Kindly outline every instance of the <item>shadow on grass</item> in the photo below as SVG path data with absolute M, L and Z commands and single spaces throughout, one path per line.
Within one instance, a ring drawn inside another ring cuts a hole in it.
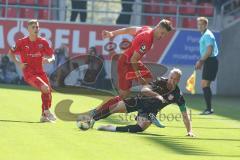
M 191 155 L 217 157 L 240 157 L 240 155 L 223 155 L 212 153 L 211 153 L 208 151 L 195 146 L 189 145 L 183 142 L 183 140 L 188 140 L 186 139 L 193 140 L 196 144 L 197 142 L 196 141 L 200 140 L 209 141 L 213 140 L 214 141 L 240 141 L 239 139 L 223 139 L 205 138 L 201 138 L 193 137 L 195 138 L 189 137 L 175 137 L 164 135 L 157 134 L 153 133 L 149 133 L 145 131 L 146 132 L 135 133 L 137 134 L 123 133 L 120 134 L 129 134 L 129 136 L 136 135 L 134 136 L 139 136 L 150 141 L 168 149 L 173 151 L 178 154 L 185 155 Z M 111 124 L 120 125 L 128 125 L 131 123 L 129 122 L 123 122 L 115 120 L 113 117 L 109 117 L 101 121 L 107 122 Z M 131 124 L 133 123 L 132 121 Z
M 134 135 L 142 137 L 152 142 L 167 148 L 177 153 L 185 155 L 213 155 L 207 151 L 203 150 L 202 150 L 199 148 L 191 146 L 184 144 L 181 140 L 175 139 L 174 139 L 171 137 L 163 135 L 156 134 L 152 133 L 143 132 L 141 133 L 132 134 L 130 135 Z M 116 121 L 115 121 L 110 118 L 104 119 L 105 122 L 109 122 L 111 124 L 115 124 L 116 126 Z M 125 125 L 127 125 L 126 122 Z M 125 133 L 128 134 L 130 133 Z M 119 124 L 118 122 L 117 124 Z
M 4 120 L 0 119 L 0 124 L 1 122 L 8 123 L 42 123 L 40 122 L 26 121 L 14 120 Z
M 193 139 L 198 140 L 204 140 L 217 141 L 240 141 L 240 139 L 229 139 L 215 138 L 200 138 L 196 137 Z M 179 137 L 175 137 L 172 139 L 188 139 L 190 138 Z
M 240 101 L 239 97 L 235 97 L 219 96 L 214 96 L 213 99 L 212 105 L 214 109 L 214 115 L 216 115 L 226 117 L 231 119 L 240 121 L 240 115 L 239 117 L 240 109 L 240 105 L 239 107 Z M 203 96 L 199 95 L 187 95 L 186 97 L 185 95 L 186 102 L 187 100 L 188 107 L 199 111 L 203 111 L 205 109 L 205 105 L 204 101 Z M 207 118 L 211 119 L 211 115 L 206 115 L 202 115 L 204 119 L 207 116 L 208 116 Z M 196 118 L 201 119 L 201 117 L 198 117 Z M 215 119 L 213 116 L 212 119 Z
M 173 137 L 155 134 L 149 133 L 142 132 L 144 133 L 138 133 L 138 135 L 144 136 L 144 138 L 160 145 L 166 147 L 171 150 L 178 154 L 185 155 L 195 155 L 199 156 L 218 157 L 240 157 L 240 155 L 223 155 L 219 154 L 211 153 L 209 151 L 201 149 L 198 147 L 193 146 L 184 144 L 181 140 L 185 140 L 185 139 L 197 141 L 195 140 L 210 140 L 219 141 L 217 140 L 226 141 L 240 141 L 237 139 L 220 139 L 204 138 L 200 138 L 182 137 Z
M 200 127 L 194 126 L 194 128 L 205 129 L 231 129 L 235 130 L 236 129 L 240 130 L 240 128 L 235 127 L 237 128 L 230 128 L 224 127 L 226 128 L 221 127 L 223 128 L 219 127 Z M 184 128 L 186 127 L 176 126 L 166 126 L 169 128 Z
M 198 147 L 193 146 L 185 144 L 181 140 L 177 139 L 173 139 L 172 137 L 164 136 L 166 137 L 160 136 L 144 135 L 144 138 L 150 141 L 159 145 L 167 148 L 173 151 L 178 154 L 185 155 L 200 155 L 211 156 L 215 155 L 206 150 L 201 149 Z

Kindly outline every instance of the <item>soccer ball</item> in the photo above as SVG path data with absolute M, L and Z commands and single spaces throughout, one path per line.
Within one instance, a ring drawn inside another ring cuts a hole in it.
M 85 131 L 89 129 L 91 125 L 90 126 L 90 121 L 77 121 L 77 127 L 82 130 Z

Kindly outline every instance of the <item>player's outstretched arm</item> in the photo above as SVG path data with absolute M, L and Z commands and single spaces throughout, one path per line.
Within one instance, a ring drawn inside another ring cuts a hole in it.
M 187 111 L 183 111 L 182 114 L 184 123 L 187 130 L 187 136 L 193 137 L 196 135 L 193 134 L 191 122 L 188 114 Z
M 129 28 L 124 28 L 112 31 L 103 30 L 102 33 L 102 35 L 103 39 L 107 38 L 111 38 L 118 35 L 125 34 L 135 35 L 138 30 L 139 29 L 142 27 L 127 27 Z

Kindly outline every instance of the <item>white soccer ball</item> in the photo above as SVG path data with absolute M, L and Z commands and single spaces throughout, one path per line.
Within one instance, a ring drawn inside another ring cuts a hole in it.
M 77 121 L 77 127 L 82 130 L 85 131 L 89 129 L 90 127 L 90 122 L 88 121 Z

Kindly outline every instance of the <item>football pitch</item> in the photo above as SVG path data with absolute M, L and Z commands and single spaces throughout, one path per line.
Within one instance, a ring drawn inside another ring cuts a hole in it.
M 162 121 L 167 127 L 162 129 L 152 126 L 142 133 L 137 134 L 104 132 L 93 129 L 86 131 L 80 131 L 76 126 L 75 121 L 68 121 L 58 120 L 56 124 L 50 123 L 39 123 L 41 108 L 40 93 L 29 87 L 23 86 L 12 86 L 0 85 L 0 107 L 1 111 L 0 122 L 0 142 L 1 146 L 0 153 L 0 160 L 45 160 L 49 159 L 60 160 L 78 160 L 82 159 L 87 160 L 136 160 L 158 159 L 165 160 L 187 160 L 212 159 L 217 160 L 240 159 L 240 101 L 239 97 L 214 97 L 213 104 L 215 111 L 215 115 L 202 116 L 198 114 L 204 109 L 204 102 L 201 96 L 185 96 L 188 106 L 191 111 L 192 124 L 194 133 L 197 134 L 195 138 L 185 136 L 186 130 L 179 114 L 180 113 L 178 107 L 173 105 L 162 110 L 161 115 Z M 86 111 L 100 104 L 107 97 L 101 96 L 72 95 L 68 94 L 53 93 L 53 98 L 52 111 L 54 111 L 56 104 L 62 100 L 67 99 L 74 101 L 70 108 L 70 113 L 78 113 Z M 130 115 L 117 114 L 96 123 L 94 128 L 105 124 L 124 125 L 136 123 Z

